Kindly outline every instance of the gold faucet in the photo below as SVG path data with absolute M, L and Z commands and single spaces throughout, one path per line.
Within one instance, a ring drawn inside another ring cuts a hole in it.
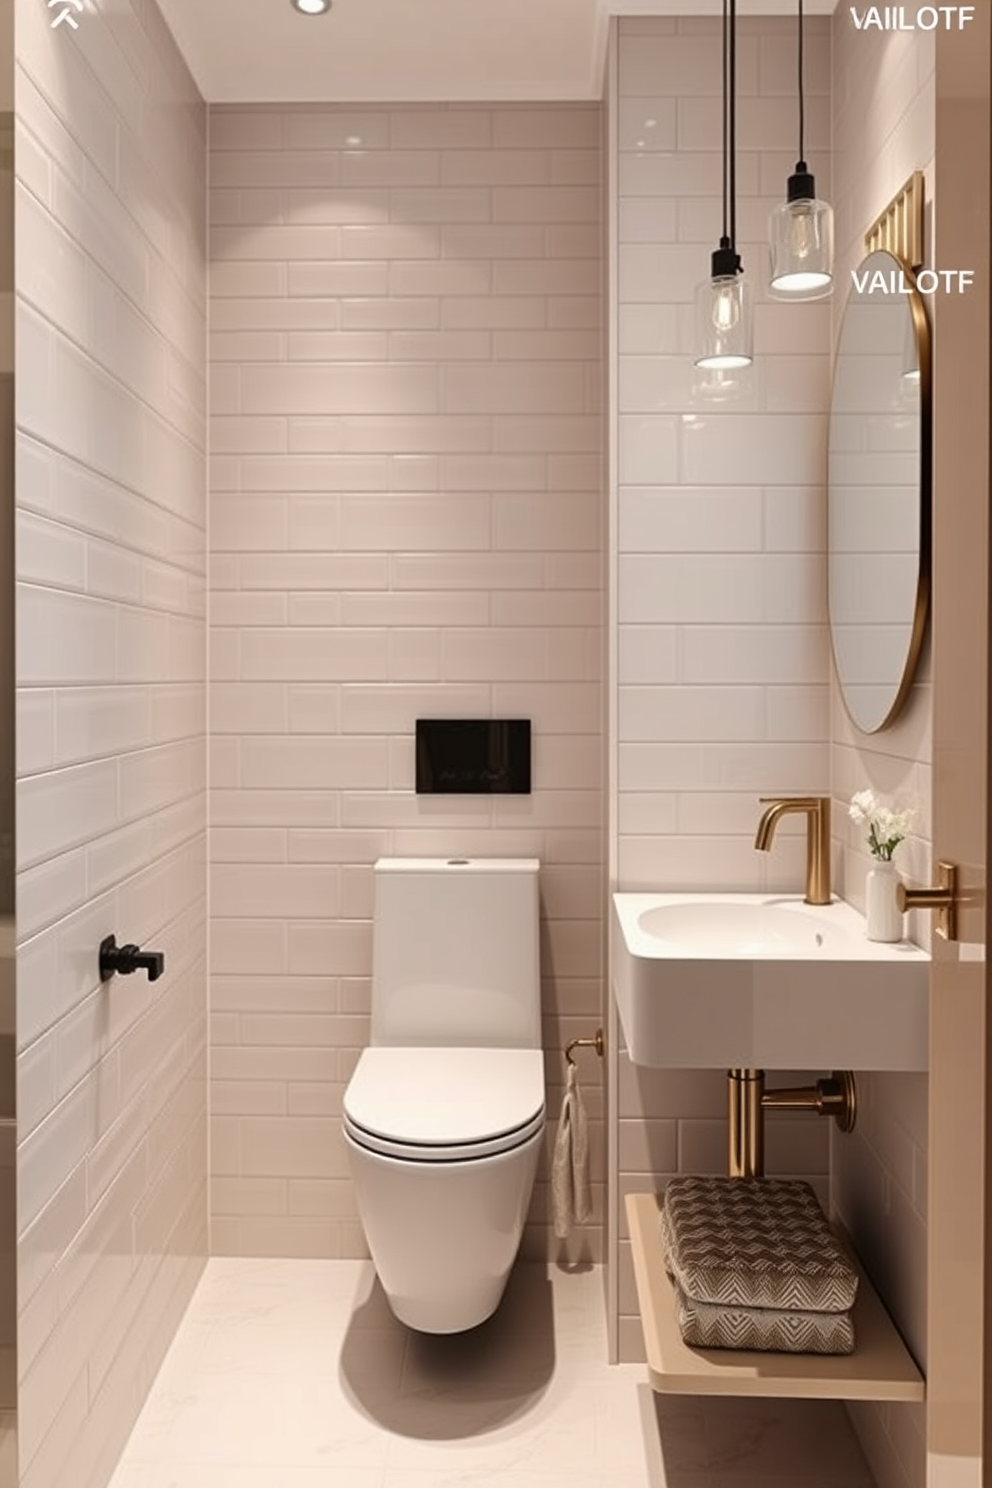
M 758 825 L 754 845 L 757 850 L 769 851 L 779 818 L 785 814 L 802 813 L 807 816 L 807 861 L 805 902 L 815 905 L 831 904 L 830 835 L 830 797 L 796 797 L 792 798 L 760 798 L 760 804 L 767 805 Z

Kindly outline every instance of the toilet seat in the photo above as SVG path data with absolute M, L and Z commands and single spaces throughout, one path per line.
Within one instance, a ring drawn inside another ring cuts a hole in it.
M 540 1050 L 451 1047 L 437 1048 L 374 1046 L 363 1051 L 343 1098 L 344 1132 L 359 1145 L 382 1155 L 422 1162 L 471 1161 L 514 1150 L 531 1140 L 543 1127 L 545 1118 L 543 1056 Z
M 345 1136 L 358 1146 L 385 1157 L 390 1157 L 406 1161 L 433 1164 L 474 1161 L 511 1152 L 542 1133 L 545 1123 L 545 1114 L 543 1109 L 530 1123 L 516 1131 L 485 1141 L 467 1144 L 444 1145 L 405 1143 L 381 1137 L 358 1127 L 346 1115 L 343 1123 Z

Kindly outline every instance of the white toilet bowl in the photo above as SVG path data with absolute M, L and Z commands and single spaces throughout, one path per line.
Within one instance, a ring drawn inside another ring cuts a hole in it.
M 385 1293 L 397 1318 L 417 1330 L 440 1333 L 462 1331 L 483 1322 L 497 1308 L 518 1248 L 530 1200 L 545 1123 L 543 1061 L 540 1050 L 466 1047 L 420 1048 L 381 1046 L 364 1050 L 344 1096 L 344 1136 L 366 1238 Z
M 383 859 L 375 863 L 370 1044 L 361 1054 L 343 1098 L 343 1130 L 361 1223 L 385 1294 L 396 1316 L 419 1331 L 445 1333 L 466 1330 L 482 1322 L 498 1305 L 523 1232 L 545 1126 L 540 983 L 538 863 L 536 859 Z

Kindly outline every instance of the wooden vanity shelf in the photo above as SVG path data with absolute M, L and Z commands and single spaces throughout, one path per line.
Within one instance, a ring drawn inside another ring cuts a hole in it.
M 854 1315 L 857 1348 L 849 1356 L 824 1356 L 692 1348 L 683 1343 L 677 1323 L 675 1297 L 663 1263 L 659 1229 L 660 1194 L 634 1192 L 625 1199 L 651 1388 L 660 1393 L 695 1395 L 749 1395 L 775 1397 L 903 1401 L 924 1400 L 925 1381 L 861 1266 Z

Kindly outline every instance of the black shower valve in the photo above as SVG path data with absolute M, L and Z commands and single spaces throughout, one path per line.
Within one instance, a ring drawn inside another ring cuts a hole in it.
M 99 972 L 101 981 L 105 981 L 115 974 L 129 975 L 139 970 L 146 970 L 149 981 L 156 981 L 165 969 L 165 953 L 143 951 L 135 944 L 117 945 L 115 935 L 110 935 L 101 942 L 99 949 Z

